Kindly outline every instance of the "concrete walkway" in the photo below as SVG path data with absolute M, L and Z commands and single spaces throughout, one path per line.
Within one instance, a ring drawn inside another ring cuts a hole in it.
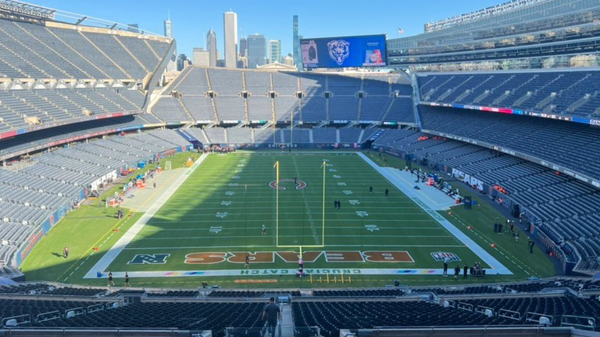
M 141 217 L 115 244 L 90 270 L 84 277 L 85 279 L 93 278 L 97 278 L 96 271 L 105 271 L 113 261 L 134 238 L 154 215 L 168 200 L 186 180 L 199 166 L 203 161 L 207 158 L 208 154 L 203 154 L 191 167 L 183 170 L 184 174 L 176 175 L 172 176 L 168 183 L 165 183 L 164 192 L 153 191 L 157 198 L 154 202 L 146 202 L 149 206 L 147 211 Z M 124 277 L 124 272 L 114 273 L 115 277 L 120 278 Z M 108 277 L 105 273 L 102 277 Z
M 294 335 L 294 326 L 292 316 L 291 305 L 287 304 L 283 305 L 282 303 L 281 306 L 282 315 L 281 330 L 281 336 L 279 337 L 293 337 Z
M 124 199 L 122 206 L 135 212 L 144 212 L 148 211 L 149 207 L 155 203 L 156 201 L 167 188 L 170 181 L 177 179 L 178 176 L 185 174 L 186 169 L 181 168 L 172 170 L 164 171 L 155 175 L 154 179 L 148 179 L 146 187 L 142 188 L 137 188 L 129 193 Z M 156 184 L 156 188 L 152 187 L 155 182 Z
M 374 162 L 362 153 L 357 154 L 397 188 L 413 201 L 443 227 L 455 237 L 484 261 L 492 269 L 486 269 L 487 274 L 506 275 L 510 275 L 514 274 L 510 270 L 474 241 L 433 209 L 436 205 L 433 199 L 424 198 L 420 190 L 416 190 L 405 182 L 399 179 L 398 170 L 381 167 Z
M 420 200 L 428 205 L 428 207 L 434 210 L 447 210 L 456 205 L 455 200 L 433 186 L 429 186 L 425 183 L 419 182 L 415 182 L 416 177 L 409 172 L 393 168 L 386 167 L 378 169 L 381 171 L 386 171 L 399 182 L 403 183 L 405 187 L 411 190 Z M 417 190 L 413 186 L 417 186 L 421 189 Z

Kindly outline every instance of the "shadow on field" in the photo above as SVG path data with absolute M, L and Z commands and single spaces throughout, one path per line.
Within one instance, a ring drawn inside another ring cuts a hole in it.
M 276 161 L 281 161 L 280 180 L 297 178 L 309 184 L 305 190 L 296 190 L 293 182 L 281 183 L 287 190 L 279 192 L 282 211 L 280 224 L 297 226 L 293 231 L 281 232 L 280 245 L 315 245 L 314 236 L 306 210 L 305 198 L 315 203 L 310 207 L 315 224 L 321 225 L 322 184 L 321 161 L 328 154 L 313 156 L 315 165 L 309 169 L 298 169 L 307 158 L 278 150 L 274 151 L 262 151 L 252 155 L 237 154 L 221 155 L 211 155 L 154 216 L 109 267 L 115 271 L 152 271 L 219 269 L 244 269 L 245 254 L 260 251 L 298 251 L 298 248 L 276 248 L 274 221 L 276 190 L 268 185 L 277 178 L 273 166 Z M 48 267 L 28 270 L 37 279 L 45 279 L 49 281 L 62 281 L 71 273 L 68 283 L 81 283 L 82 278 L 114 244 L 114 238 L 88 259 L 86 255 L 75 255 L 73 247 L 71 257 Z M 186 264 L 186 259 L 190 254 L 208 252 L 238 252 L 242 261 L 205 264 Z M 115 218 L 116 209 L 101 209 L 82 224 L 78 224 L 80 234 L 86 233 L 85 229 L 95 225 L 95 218 Z M 275 263 L 261 263 L 251 264 L 251 269 L 298 268 L 297 263 L 285 263 L 275 256 Z M 326 198 L 327 214 L 332 211 L 333 200 L 344 198 L 341 190 L 331 188 Z M 151 257 L 166 253 L 167 259 L 154 261 L 132 262 L 136 257 L 145 254 Z M 187 287 L 204 282 L 213 282 L 211 278 L 186 278 Z M 53 242 L 53 247 L 43 247 L 62 259 L 63 255 L 52 251 L 63 248 L 64 243 Z M 239 279 L 280 279 L 282 276 L 240 276 Z M 274 141 L 279 133 L 268 130 L 269 134 L 262 134 L 266 141 Z M 101 279 L 86 280 L 84 284 L 105 285 L 105 280 Z M 308 279 L 298 279 L 292 275 L 283 277 L 309 283 Z M 78 250 L 78 254 L 88 253 L 92 246 Z M 267 235 L 262 236 L 262 224 L 267 224 Z M 106 233 L 96 234 L 94 240 L 98 240 Z M 247 284 L 246 288 L 254 288 L 256 284 Z M 67 240 L 76 240 L 78 236 L 74 235 Z M 170 286 L 165 278 L 165 286 Z M 286 286 L 282 284 L 274 287 Z

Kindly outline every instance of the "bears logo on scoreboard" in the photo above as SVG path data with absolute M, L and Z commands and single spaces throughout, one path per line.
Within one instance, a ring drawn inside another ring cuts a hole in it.
M 435 260 L 439 262 L 445 262 L 443 261 L 452 262 L 461 261 L 461 259 L 455 253 L 449 252 L 432 252 L 431 255 L 434 259 Z
M 350 53 L 350 42 L 343 40 L 333 40 L 327 43 L 330 58 L 336 62 L 338 66 L 343 65 L 344 61 L 349 57 Z

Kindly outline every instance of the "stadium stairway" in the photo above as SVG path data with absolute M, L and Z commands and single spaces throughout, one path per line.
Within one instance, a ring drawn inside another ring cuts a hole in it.
M 155 51 L 147 40 L 143 40 L 143 41 L 148 47 L 152 54 L 156 57 L 157 61 L 160 61 L 161 59 L 161 58 L 156 51 Z
M 117 37 L 113 35 L 114 36 L 112 36 L 119 45 L 125 50 L 127 54 L 129 54 L 132 58 L 142 69 L 148 73 L 151 73 L 151 70 L 147 69 L 145 65 L 136 57 L 134 53 L 132 53 L 122 41 Z
M 74 53 L 86 61 L 94 68 L 105 76 L 105 78 L 110 78 L 112 77 L 101 68 L 99 67 L 88 58 L 80 52 L 75 48 L 73 48 L 70 44 L 66 42 L 60 37 L 50 29 L 46 28 L 46 31 L 59 41 L 60 41 L 68 48 Z
M 66 57 L 62 53 L 58 52 L 55 48 L 52 47 L 52 44 L 48 44 L 26 29 L 24 29 L 21 25 L 14 23 L 13 24 L 20 29 L 23 33 L 27 34 L 30 38 L 34 40 L 41 45 L 42 45 L 47 48 L 53 52 L 65 62 L 66 62 L 76 69 L 89 78 L 93 78 L 93 75 L 91 75 L 83 69 L 78 66 Z
M 293 322 L 291 306 L 288 304 L 280 304 L 282 313 L 281 332 L 281 333 L 280 337 L 294 337 L 294 322 Z
M 116 62 L 108 55 L 86 35 L 80 32 L 78 33 L 89 43 L 101 54 L 107 59 L 118 69 L 129 78 L 133 78 L 135 77 L 131 75 Z

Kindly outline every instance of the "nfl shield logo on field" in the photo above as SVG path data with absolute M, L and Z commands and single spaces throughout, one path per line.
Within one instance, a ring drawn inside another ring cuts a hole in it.
M 167 260 L 167 258 L 171 255 L 169 254 L 136 254 L 134 258 L 126 264 L 129 264 L 166 264 Z
M 461 261 L 461 260 L 455 253 L 447 252 L 432 252 L 431 255 L 434 259 L 435 260 L 439 262 L 452 262 Z

